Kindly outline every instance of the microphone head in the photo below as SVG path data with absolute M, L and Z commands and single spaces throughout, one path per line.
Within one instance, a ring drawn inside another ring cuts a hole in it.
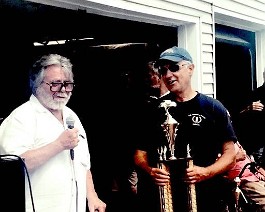
M 72 116 L 68 116 L 66 119 L 66 123 L 68 128 L 70 129 L 74 128 L 74 125 L 75 121 L 73 117 Z

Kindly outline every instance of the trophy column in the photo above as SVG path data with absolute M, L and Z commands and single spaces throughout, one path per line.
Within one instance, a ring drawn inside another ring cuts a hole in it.
M 189 212 L 197 212 L 197 208 L 196 193 L 195 184 L 188 184 L 188 202 Z M 190 148 L 188 144 L 187 146 L 187 167 L 192 167 L 193 165 L 193 160 L 190 154 Z
M 170 181 L 167 185 L 163 186 L 159 186 L 160 205 L 160 212 L 174 212 L 174 210 L 172 196 L 171 182 Z M 158 168 L 166 170 L 167 172 L 171 172 L 170 171 L 168 164 L 165 163 L 166 159 L 166 153 L 167 149 L 166 146 L 162 147 L 160 148 L 162 149 L 158 149 L 159 157 Z

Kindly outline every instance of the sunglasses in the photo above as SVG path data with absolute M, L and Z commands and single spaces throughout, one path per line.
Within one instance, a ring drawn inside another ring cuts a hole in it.
M 166 74 L 169 69 L 171 72 L 176 72 L 180 70 L 184 65 L 190 65 L 188 64 L 182 64 L 182 65 L 171 63 L 173 64 L 169 64 L 165 66 L 159 66 L 158 69 L 159 74 L 164 75 Z

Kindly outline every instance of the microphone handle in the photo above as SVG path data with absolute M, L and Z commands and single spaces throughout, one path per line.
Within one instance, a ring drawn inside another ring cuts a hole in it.
M 74 150 L 72 149 L 70 149 L 70 155 L 72 160 L 74 160 Z
M 74 150 L 72 149 L 70 149 L 70 154 L 71 160 L 74 160 Z M 68 124 L 68 129 L 73 129 L 74 127 L 75 126 L 69 125 Z

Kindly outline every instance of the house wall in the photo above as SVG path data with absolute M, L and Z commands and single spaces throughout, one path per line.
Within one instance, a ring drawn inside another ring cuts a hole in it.
M 33 1 L 34 2 L 56 6 L 78 10 L 76 9 L 84 10 L 88 13 L 92 13 L 106 16 L 162 25 L 179 27 L 179 35 L 178 33 L 179 46 L 186 48 L 193 56 L 196 69 L 193 79 L 193 85 L 197 90 L 210 96 L 216 97 L 215 62 L 215 32 L 214 24 L 216 23 L 256 32 L 257 48 L 257 81 L 260 85 L 263 81 L 264 60 L 265 48 L 264 42 L 265 32 L 265 2 L 262 0 L 181 0 L 130 0 L 80 0 L 76 1 L 66 0 L 63 1 L 59 0 L 50 1 L 50 0 Z

